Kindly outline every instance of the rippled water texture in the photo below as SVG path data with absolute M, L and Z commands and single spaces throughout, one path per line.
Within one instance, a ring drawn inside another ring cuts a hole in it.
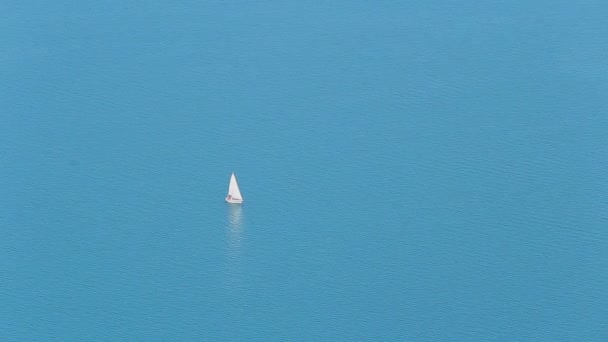
M 4 2 L 0 24 L 0 119 L 0 341 L 142 341 L 153 340 L 214 341 L 606 341 L 608 309 L 608 189 L 605 176 L 608 156 L 608 83 L 606 5 L 603 1 L 334 1 L 156 1 Z M 224 203 L 231 171 L 237 174 L 245 201 L 241 207 Z

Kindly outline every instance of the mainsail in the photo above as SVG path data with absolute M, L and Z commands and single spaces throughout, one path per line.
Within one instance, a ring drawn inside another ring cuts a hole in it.
M 230 203 L 242 203 L 243 199 L 234 173 L 232 173 L 231 176 L 229 185 L 228 194 L 226 198 L 226 201 Z

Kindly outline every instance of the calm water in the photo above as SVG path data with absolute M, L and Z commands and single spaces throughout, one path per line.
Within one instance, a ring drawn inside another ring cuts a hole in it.
M 291 340 L 299 341 L 600 341 L 608 339 L 608 161 L 608 34 L 606 1 L 523 0 L 510 2 L 417 0 L 413 1 L 154 1 L 3 2 L 0 45 L 0 340 L 153 341 Z M 242 207 L 223 203 L 231 170 L 237 172 L 246 201 Z

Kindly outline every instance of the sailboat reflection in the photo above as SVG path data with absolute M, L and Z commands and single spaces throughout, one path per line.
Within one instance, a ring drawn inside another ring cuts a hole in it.
M 227 303 L 226 314 L 230 317 L 232 321 L 240 321 L 245 315 L 247 311 L 245 291 L 246 287 L 244 275 L 244 269 L 245 265 L 244 260 L 245 249 L 243 247 L 245 242 L 243 209 L 241 205 L 227 204 L 226 209 L 227 218 L 226 222 L 226 237 L 225 258 L 222 271 L 223 275 L 223 292 L 224 296 L 223 301 Z
M 243 236 L 244 225 L 242 207 L 240 206 L 230 205 L 228 209 L 228 228 L 227 232 L 228 236 L 228 253 L 231 258 L 238 258 L 238 256 L 241 252 L 241 247 Z

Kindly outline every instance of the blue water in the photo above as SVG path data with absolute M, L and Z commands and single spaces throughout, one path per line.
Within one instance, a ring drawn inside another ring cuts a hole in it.
M 608 181 L 608 47 L 607 4 L 602 0 L 449 1 L 433 0 L 393 1 L 86 1 L 3 2 L 0 30 L 0 341 L 159 341 L 163 340 L 204 341 L 605 341 L 608 337 Z M 236 172 L 245 200 L 242 207 L 223 203 L 231 170 Z

